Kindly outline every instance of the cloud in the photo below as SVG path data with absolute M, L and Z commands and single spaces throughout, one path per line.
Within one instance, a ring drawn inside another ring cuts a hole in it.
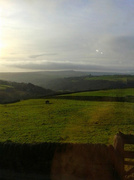
M 134 51 L 134 35 L 132 36 L 120 36 L 113 38 L 112 43 L 113 47 L 115 47 L 114 50 L 115 50 L 121 53 L 121 52 L 124 53 L 124 51 L 127 52 L 125 51 L 129 52 L 127 51 L 131 52 Z
M 15 68 L 21 69 L 34 70 L 78 70 L 82 71 L 103 72 L 127 72 L 125 73 L 129 72 L 133 72 L 134 69 L 133 68 L 131 65 L 127 65 L 125 66 L 121 64 L 113 65 L 110 66 L 106 65 L 99 65 L 87 63 L 79 63 L 63 62 L 65 63 L 59 62 L 45 62 L 45 61 L 41 63 L 35 62 L 36 63 L 28 62 L 27 63 L 27 64 L 22 63 L 21 65 L 19 62 L 14 64 L 10 64 L 10 67 Z
M 76 69 L 81 68 L 85 69 L 97 67 L 104 67 L 108 69 L 118 66 L 118 69 L 124 67 L 128 64 L 132 67 L 134 64 L 133 60 L 134 56 L 134 22 L 132 18 L 134 14 L 133 9 L 134 5 L 131 5 L 132 0 L 125 1 L 120 0 L 116 1 L 110 0 L 104 0 L 100 1 L 96 0 L 51 0 L 53 1 L 47 0 L 16 0 L 12 1 L 8 0 L 6 1 L 0 1 L 0 5 L 2 9 L 2 17 L 1 15 L 2 23 L 2 39 L 6 45 L 2 52 L 3 64 L 5 58 L 5 65 L 11 64 L 11 66 L 19 66 L 26 69 L 29 68 L 39 69 L 48 68 L 52 69 L 67 68 Z M 49 53 L 43 53 L 45 52 L 51 52 Z
M 132 62 L 133 64 L 134 54 L 134 36 L 119 36 L 117 37 L 113 37 L 109 43 L 109 48 L 111 48 L 111 52 L 110 55 L 111 57 L 115 57 L 119 60 L 121 60 L 126 63 L 131 63 L 131 65 L 133 65 Z
M 31 58 L 36 58 L 42 56 L 54 56 L 58 54 L 56 53 L 43 53 L 45 54 L 40 54 L 28 56 Z

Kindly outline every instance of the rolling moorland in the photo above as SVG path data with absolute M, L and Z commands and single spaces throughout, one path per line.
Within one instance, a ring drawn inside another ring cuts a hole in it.
M 50 95 L 54 93 L 52 90 L 47 89 L 37 86 L 34 85 L 30 83 L 26 84 L 27 83 L 20 83 L 4 81 L 0 80 L 0 103 L 11 103 L 19 101 L 25 99 L 34 98 L 38 98 L 43 96 Z
M 69 77 L 79 77 L 84 76 L 90 74 L 87 72 L 71 71 L 39 71 L 35 72 L 18 72 L 12 73 L 14 72 L 6 73 L 0 73 L 0 78 L 1 80 L 10 81 L 20 82 L 29 83 L 29 82 L 42 87 L 49 88 L 49 82 L 51 85 L 51 81 L 57 81 L 55 80 Z
M 23 82 L 19 83 L 0 80 L 0 143 L 2 155 L 1 156 L 1 167 L 19 172 L 29 172 L 33 172 L 51 174 L 51 166 L 52 154 L 55 155 L 55 148 L 60 147 L 60 152 L 56 163 L 59 164 L 61 156 L 66 157 L 65 147 L 73 147 L 78 150 L 76 146 L 79 146 L 79 153 L 83 152 L 91 155 L 89 159 L 91 174 L 95 175 L 96 179 L 100 176 L 99 174 L 102 170 L 102 166 L 107 168 L 107 163 L 103 165 L 99 166 L 99 173 L 98 172 L 98 163 L 101 159 L 102 154 L 108 158 L 112 155 L 112 159 L 115 159 L 114 150 L 110 148 L 114 137 L 119 131 L 125 134 L 134 134 L 134 75 L 126 75 L 96 76 L 88 75 L 80 77 L 74 77 L 60 78 L 59 81 L 62 82 L 59 90 L 55 91 L 38 86 L 31 83 L 25 83 Z M 42 152 L 41 156 L 45 159 L 40 162 L 40 159 L 37 160 L 38 164 L 32 162 L 36 161 L 35 152 L 37 149 Z M 115 162 L 110 160 L 108 163 L 112 163 L 109 169 L 110 176 L 113 175 L 111 166 L 115 165 Z M 72 165 L 76 172 L 76 176 L 80 173 L 81 177 L 86 176 L 75 170 L 80 168 Z M 80 164 L 77 161 L 80 156 L 75 155 L 73 159 L 76 164 Z M 54 172 L 60 171 L 63 167 L 58 166 L 58 168 L 54 169 Z M 128 150 L 133 150 L 133 147 L 127 146 L 124 148 Z M 87 145 L 90 146 L 89 150 L 82 149 Z M 47 158 L 44 153 L 44 149 L 41 149 L 42 145 L 47 153 Z M 125 165 L 125 171 L 129 171 L 129 167 Z M 106 173 L 102 173 L 102 179 L 110 179 L 103 177 Z M 9 176 L 5 170 L 5 175 L 1 178 Z M 73 154 L 74 155 L 71 149 L 68 157 Z M 19 167 L 18 166 L 19 162 L 23 162 Z M 65 167 L 69 163 L 65 161 Z M 114 169 L 118 177 L 117 169 Z M 44 166 L 46 167 L 47 171 L 44 171 Z M 65 85 L 68 80 L 68 86 Z M 86 90 L 82 92 L 82 88 Z M 48 155 L 50 159 L 48 163 Z M 71 171 L 67 171 L 68 175 Z M 26 156 L 27 152 L 30 155 Z M 64 143 L 70 143 L 68 144 L 62 144 Z M 16 159 L 16 153 L 18 154 Z M 83 174 L 86 171 L 82 171 Z M 12 152 L 13 156 L 10 155 Z M 81 165 L 81 158 L 80 160 L 79 159 Z
M 116 75 L 106 76 L 108 75 L 99 76 L 85 75 L 87 76 L 77 77 L 71 77 L 54 80 L 49 83 L 51 84 L 48 84 L 48 87 L 53 90 L 61 92 L 65 91 L 68 92 L 84 91 L 95 90 L 109 89 L 126 88 L 133 88 L 134 86 L 134 76 L 132 75 Z
M 54 91 L 63 92 L 63 91 L 70 92 L 80 91 L 104 89 L 119 88 L 125 88 L 134 87 L 134 76 L 128 74 L 128 75 L 108 73 L 91 72 L 69 71 L 42 71 L 38 72 L 32 72 L 12 73 L 0 73 L 0 79 L 2 80 L 9 81 L 13 81 L 21 83 L 31 83 L 40 86 L 44 88 L 50 89 Z
M 0 80 L 0 125 L 0 142 L 9 141 L 22 143 L 49 142 L 62 142 L 85 143 L 101 143 L 108 144 L 112 143 L 114 135 L 119 131 L 126 133 L 130 133 L 134 134 L 134 125 L 133 121 L 134 117 L 134 76 L 130 75 L 93 76 L 89 75 L 88 76 L 64 78 L 66 79 L 63 79 L 75 84 L 79 84 L 76 90 L 81 91 L 81 87 L 85 87 L 83 80 L 84 78 L 90 89 L 83 92 L 78 92 L 72 93 L 71 90 L 72 85 L 69 85 L 70 89 L 69 93 L 66 95 L 67 89 L 64 90 L 64 82 L 62 88 L 62 94 L 57 91 L 60 95 L 56 95 L 54 91 L 37 86 L 30 83 L 19 83 Z M 93 83 L 98 88 L 95 92 L 92 88 Z M 48 104 L 46 104 L 46 100 L 50 100 Z M 104 87 L 105 82 L 108 86 Z
M 114 135 L 119 131 L 130 134 L 130 133 L 134 134 L 134 125 L 133 121 L 134 117 L 134 102 L 106 101 L 94 101 L 77 99 L 69 99 L 68 96 L 85 97 L 97 96 L 102 97 L 106 96 L 109 97 L 134 97 L 134 88 L 128 88 L 126 89 L 119 89 L 94 91 L 69 94 L 62 95 L 63 99 L 61 99 L 61 95 L 46 98 L 23 100 L 19 102 L 0 105 L 0 142 L 9 141 L 24 143 L 49 142 L 56 142 L 89 143 L 97 143 L 112 144 Z M 49 100 L 49 104 L 46 104 L 45 100 Z

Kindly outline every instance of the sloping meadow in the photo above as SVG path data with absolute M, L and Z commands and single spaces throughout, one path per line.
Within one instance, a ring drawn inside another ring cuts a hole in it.
M 115 102 L 81 101 L 77 100 L 55 99 L 49 99 L 49 104 L 45 103 L 46 99 L 37 99 L 33 100 L 27 100 L 12 104 L 0 105 L 0 142 L 10 141 L 20 143 L 36 143 L 43 142 L 82 143 L 95 143 L 112 144 L 114 135 L 119 131 L 120 131 L 126 134 L 134 134 L 134 122 L 133 124 L 134 114 L 133 110 L 134 108 L 134 103 L 122 102 Z

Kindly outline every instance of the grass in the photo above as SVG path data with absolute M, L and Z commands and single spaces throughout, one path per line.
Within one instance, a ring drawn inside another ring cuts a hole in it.
M 55 99 L 50 99 L 50 104 L 45 104 L 45 99 L 39 99 L 33 100 L 31 99 L 12 104 L 0 105 L 0 141 L 10 141 L 22 143 L 49 142 L 62 142 L 85 143 L 97 143 L 112 144 L 114 135 L 119 131 L 121 131 L 124 133 L 130 133 L 134 134 L 134 103 L 120 102 L 100 102 L 82 101 Z
M 107 75 L 104 75 L 100 76 L 90 76 L 85 78 L 85 80 L 101 80 L 116 81 L 120 81 L 126 83 L 127 83 L 128 80 L 134 80 L 134 76 L 130 75 L 109 75 L 111 76 Z
M 104 90 L 93 91 L 83 92 L 75 93 L 63 95 L 61 96 L 103 96 L 118 97 L 123 97 L 130 96 L 134 96 L 134 88 L 129 88 L 125 89 L 120 89 Z
M 9 88 L 13 88 L 13 86 L 5 85 L 0 85 L 0 90 L 5 90 Z

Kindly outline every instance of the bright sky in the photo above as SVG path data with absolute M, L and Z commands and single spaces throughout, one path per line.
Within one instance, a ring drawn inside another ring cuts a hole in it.
M 56 0 L 0 0 L 0 71 L 18 71 L 41 70 L 61 70 L 66 69 L 100 71 L 111 71 L 134 72 L 134 0 Z

